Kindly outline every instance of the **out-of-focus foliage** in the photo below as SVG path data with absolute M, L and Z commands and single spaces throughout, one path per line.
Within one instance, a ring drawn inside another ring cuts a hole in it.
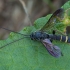
M 28 19 L 27 14 L 25 12 L 24 7 L 22 7 L 22 5 L 19 0 L 0 0 L 0 26 L 4 27 L 11 30 L 18 31 L 24 27 L 27 26 L 31 25 L 30 24 L 30 23 Z M 49 13 L 51 13 L 62 6 L 67 0 L 39 0 L 41 1 L 37 0 L 23 0 L 25 5 L 26 5 L 26 8 L 29 15 L 30 20 L 31 18 L 32 23 L 33 25 L 33 23 L 36 19 L 40 17 L 45 16 Z M 10 32 L 2 29 L 0 29 L 0 39 L 6 39 L 8 36 Z

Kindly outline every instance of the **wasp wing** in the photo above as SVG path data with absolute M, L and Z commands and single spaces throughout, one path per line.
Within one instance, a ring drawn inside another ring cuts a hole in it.
M 69 24 L 69 25 L 67 25 L 66 29 L 66 33 L 69 37 L 70 35 L 70 12 L 70 8 L 65 11 L 66 18 L 65 16 L 66 20 L 66 24 Z
M 48 21 L 41 29 L 41 31 L 46 31 L 46 30 L 51 28 L 56 22 L 56 20 L 61 19 L 61 21 L 64 17 L 64 11 L 61 7 L 60 9 L 56 10 L 52 15 Z
M 42 41 L 42 42 L 46 48 L 49 53 L 53 56 L 57 58 L 61 56 L 62 54 L 60 48 L 57 46 L 53 45 L 49 39 L 45 39 L 43 40 Z

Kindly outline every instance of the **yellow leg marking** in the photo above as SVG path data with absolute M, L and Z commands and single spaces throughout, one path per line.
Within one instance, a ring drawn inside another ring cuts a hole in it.
M 60 40 L 61 42 L 62 40 L 62 34 Z
M 68 38 L 68 36 L 66 36 L 66 41 L 64 42 L 67 42 Z

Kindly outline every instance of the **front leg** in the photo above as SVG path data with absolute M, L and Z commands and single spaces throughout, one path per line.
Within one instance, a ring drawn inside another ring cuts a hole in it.
M 54 30 L 53 30 L 52 33 L 54 36 L 56 31 Z

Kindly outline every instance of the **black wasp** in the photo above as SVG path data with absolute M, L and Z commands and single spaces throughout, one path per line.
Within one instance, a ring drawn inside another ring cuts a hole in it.
M 0 28 L 10 31 L 23 35 L 25 37 L 30 37 L 32 41 L 33 40 L 38 40 L 42 42 L 46 48 L 49 53 L 53 56 L 55 57 L 59 57 L 63 54 L 62 53 L 59 47 L 54 45 L 53 45 L 51 40 L 57 40 L 70 43 L 70 38 L 68 36 L 60 35 L 56 35 L 54 29 L 53 32 L 52 30 L 53 34 L 50 34 L 46 33 L 46 30 L 50 29 L 52 26 L 52 25 L 56 24 L 56 20 L 59 19 L 63 19 L 64 16 L 62 16 L 62 13 L 64 13 L 64 11 L 61 7 L 60 9 L 56 10 L 52 15 L 46 24 L 38 31 L 34 32 L 29 35 L 25 35 L 11 30 L 1 27 Z M 0 48 L 0 49 L 12 43 L 20 40 L 24 38 L 19 38 L 21 39 L 16 40 L 1 47 Z

